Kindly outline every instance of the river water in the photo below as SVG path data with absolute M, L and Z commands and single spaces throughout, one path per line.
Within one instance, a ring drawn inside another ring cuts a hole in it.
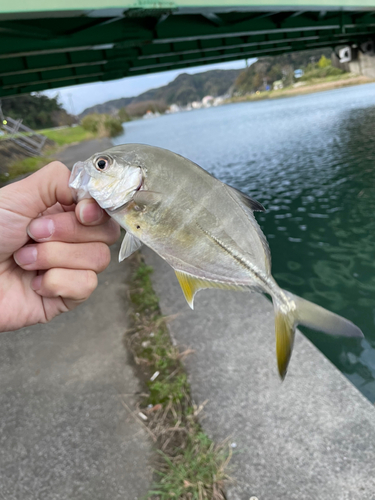
M 303 328 L 306 335 L 353 383 L 370 401 L 375 401 L 375 83 L 285 99 L 235 104 L 125 123 L 126 134 L 115 139 L 116 144 L 138 142 L 163 147 L 183 155 L 197 163 L 220 179 L 259 200 L 267 209 L 266 213 L 257 213 L 256 216 L 270 244 L 273 274 L 280 286 L 350 319 L 362 329 L 366 338 L 362 340 L 335 338 Z

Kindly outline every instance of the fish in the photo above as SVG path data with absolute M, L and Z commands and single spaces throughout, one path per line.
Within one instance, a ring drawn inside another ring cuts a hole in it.
M 193 310 L 195 294 L 201 289 L 214 288 L 232 290 L 261 292 L 271 297 L 274 306 L 277 366 L 281 380 L 285 378 L 293 349 L 296 327 L 302 325 L 331 335 L 349 337 L 363 337 L 362 331 L 350 321 L 317 305 L 280 288 L 271 274 L 271 255 L 267 240 L 255 218 L 253 211 L 265 211 L 262 204 L 216 178 L 190 160 L 168 150 L 143 144 L 124 144 L 95 154 L 85 161 L 74 164 L 69 184 L 77 203 L 84 198 L 93 198 L 126 232 L 119 254 L 120 263 L 145 244 L 153 250 L 173 268 L 187 302 Z

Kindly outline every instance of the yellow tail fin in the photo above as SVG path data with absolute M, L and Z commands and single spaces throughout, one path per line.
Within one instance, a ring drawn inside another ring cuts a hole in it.
M 275 319 L 276 349 L 278 367 L 281 378 L 284 379 L 286 374 L 293 347 L 296 326 L 300 324 L 327 334 L 337 336 L 356 337 L 360 338 L 363 337 L 363 333 L 358 327 L 348 320 L 302 298 L 283 290 L 283 294 L 287 300 L 282 306 L 278 301 L 274 300 Z
M 295 326 L 288 316 L 283 313 L 280 309 L 275 307 L 275 324 L 276 346 L 277 363 L 280 376 L 282 380 L 285 378 L 294 343 L 295 331 Z

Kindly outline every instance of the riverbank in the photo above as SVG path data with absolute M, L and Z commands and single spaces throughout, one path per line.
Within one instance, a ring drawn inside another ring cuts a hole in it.
M 81 125 L 70 127 L 62 127 L 50 129 L 40 130 L 34 133 L 44 135 L 47 139 L 42 152 L 40 156 L 30 155 L 27 150 L 17 143 L 10 139 L 5 135 L 0 136 L 0 186 L 34 172 L 45 165 L 45 164 L 58 158 L 64 147 L 74 144 L 79 144 L 89 140 L 112 137 L 124 132 L 124 129 L 119 120 L 113 118 L 108 115 L 101 115 L 97 114 L 84 117 Z M 23 135 L 31 135 L 29 134 L 18 134 L 22 138 Z
M 286 97 L 290 97 L 325 91 L 332 90 L 357 85 L 372 83 L 373 80 L 364 76 L 357 76 L 353 74 L 345 74 L 338 76 L 312 80 L 307 82 L 300 82 L 306 84 L 293 87 L 288 87 L 283 89 L 266 91 L 242 96 L 233 97 L 225 101 L 225 103 L 233 103 L 253 101 L 268 99 L 276 99 Z

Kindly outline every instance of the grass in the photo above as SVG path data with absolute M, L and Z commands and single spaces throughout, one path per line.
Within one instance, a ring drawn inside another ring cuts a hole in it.
M 77 126 L 75 127 L 69 127 L 58 129 L 48 129 L 39 131 L 37 132 L 45 136 L 49 139 L 55 142 L 58 146 L 62 146 L 68 144 L 89 140 L 95 138 L 95 134 L 86 130 L 81 126 Z
M 179 352 L 178 348 L 172 344 L 167 326 L 168 319 L 161 315 L 157 297 L 152 287 L 151 278 L 152 268 L 145 264 L 141 256 L 138 252 L 132 260 L 133 276 L 130 285 L 130 295 L 134 311 L 134 326 L 127 336 L 127 343 L 130 347 L 137 365 L 142 368 L 142 374 L 147 373 L 145 380 L 148 390 L 139 405 L 139 410 L 146 419 L 143 423 L 147 426 L 148 431 L 159 450 L 159 459 L 156 468 L 156 481 L 146 498 L 150 499 L 167 500 L 175 499 L 184 500 L 225 500 L 224 485 L 228 479 L 227 468 L 231 455 L 231 450 L 228 444 L 215 445 L 203 431 L 198 421 L 198 416 L 204 406 L 198 407 L 192 403 L 187 377 L 181 360 L 193 351 Z
M 6 182 L 14 179 L 22 175 L 34 172 L 44 166 L 48 162 L 45 157 L 41 157 L 30 157 L 13 163 L 9 169 L 9 175 L 1 174 L 0 177 L 0 182 Z
M 75 127 L 69 127 L 58 129 L 49 129 L 38 131 L 56 144 L 45 148 L 45 156 L 41 156 L 29 157 L 15 162 L 8 167 L 8 175 L 0 174 L 0 183 L 5 183 L 22 175 L 33 173 L 41 168 L 49 162 L 53 160 L 53 155 L 59 147 L 70 144 L 92 139 L 96 137 L 94 133 L 87 131 L 80 126 Z M 2 138 L 6 138 L 6 136 L 1 136 Z

